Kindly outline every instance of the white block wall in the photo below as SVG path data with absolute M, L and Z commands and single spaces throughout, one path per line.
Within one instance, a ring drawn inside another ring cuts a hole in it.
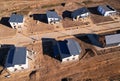
M 62 62 L 66 62 L 78 60 L 79 59 L 79 55 L 78 55 L 73 56 L 72 54 L 72 56 L 64 58 L 63 60 L 62 58 Z

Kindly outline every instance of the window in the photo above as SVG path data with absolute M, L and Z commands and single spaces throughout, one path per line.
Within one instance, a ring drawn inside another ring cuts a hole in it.
M 75 60 L 75 58 L 71 58 L 74 60 Z
M 16 29 L 16 26 L 13 27 Z
M 15 25 L 15 23 L 12 24 Z
M 69 59 L 66 60 L 69 61 Z
M 17 71 L 17 68 L 14 68 L 14 71 Z
M 18 66 L 23 66 L 21 64 Z

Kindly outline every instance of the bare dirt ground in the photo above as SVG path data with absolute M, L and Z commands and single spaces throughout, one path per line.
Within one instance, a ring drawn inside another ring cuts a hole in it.
M 84 25 L 84 23 L 79 21 L 74 21 L 68 18 L 65 19 L 61 22 L 63 22 L 63 26 L 64 28 L 68 28 L 76 26 Z M 67 23 L 69 24 L 66 24 Z
M 34 34 L 38 32 L 41 33 L 50 31 L 54 30 L 54 26 L 52 25 L 47 24 L 43 22 L 41 22 L 38 20 L 33 20 L 33 18 L 26 18 L 25 25 L 26 29 L 27 28 L 26 32 L 27 31 L 26 33 L 30 34 L 30 33 Z M 32 23 L 31 24 L 31 22 L 32 22 Z
M 15 36 L 16 32 L 16 30 L 13 30 L 10 28 L 0 24 L 0 40 L 2 38 Z M 3 35 L 3 33 L 4 33 L 4 34 Z
M 10 78 L 5 78 L 3 74 L 3 77 L 1 74 L 0 79 L 0 81 L 18 81 L 16 80 L 23 81 L 60 81 L 64 78 L 72 79 L 70 80 L 72 81 L 113 81 L 117 80 L 119 81 L 120 75 L 119 77 L 120 71 L 120 50 L 114 51 L 116 52 L 107 53 L 103 53 L 99 55 L 91 55 L 95 53 L 89 52 L 87 53 L 86 57 L 76 62 L 71 62 L 67 64 L 62 64 L 57 60 L 53 58 L 47 54 L 43 54 L 43 50 L 42 49 L 43 47 L 41 42 L 37 42 L 39 43 L 32 43 L 28 45 L 24 45 L 29 49 L 31 49 L 35 51 L 36 53 L 34 56 L 34 62 L 29 62 L 33 65 L 30 66 L 33 68 L 19 72 L 12 73 Z M 2 7 L 0 7 L 0 15 L 1 17 L 5 16 L 9 16 L 11 13 L 12 12 L 16 11 L 25 15 L 32 11 L 33 13 L 34 11 L 33 9 L 37 7 L 40 11 L 40 8 L 42 13 L 43 10 L 44 12 L 49 9 L 55 9 L 61 16 L 63 11 L 67 9 L 70 10 L 73 10 L 79 7 L 84 6 L 92 7 L 97 5 L 107 3 L 111 5 L 117 9 L 120 10 L 120 5 L 119 7 L 120 1 L 120 0 L 115 0 L 113 1 L 109 0 L 97 2 L 85 1 L 83 3 L 79 3 L 82 1 L 80 0 L 70 0 L 72 1 L 70 2 L 69 0 L 53 0 L 48 1 L 44 0 L 38 1 L 24 1 L 18 0 L 20 1 L 3 1 L 0 3 Z M 32 32 L 36 31 L 40 32 L 53 29 L 53 26 L 43 23 L 36 21 L 29 20 L 27 21 L 29 25 L 27 26 L 28 32 Z M 9 30 L 9 28 L 7 29 L 2 26 L 3 27 L 0 27 L 0 36 L 3 36 L 14 35 L 14 30 L 12 29 Z M 46 8 L 46 4 L 48 7 L 48 4 L 53 4 L 53 2 L 56 3 L 66 2 L 67 3 L 65 8 L 62 6 L 61 6 Z M 48 43 L 46 43 L 47 45 L 46 50 L 50 50 L 50 52 L 52 48 L 47 49 L 48 45 Z M 72 2 L 75 2 L 73 6 L 69 6 L 73 4 Z M 41 9 L 41 7 L 39 6 L 43 6 L 45 8 Z M 29 23 L 32 21 L 34 24 Z M 35 25 L 37 22 L 38 26 Z M 99 28 L 96 28 L 96 32 L 97 30 Z
M 91 18 L 94 23 L 95 24 L 96 24 L 104 22 L 112 21 L 114 20 L 110 17 L 105 17 L 97 15 L 92 15 Z

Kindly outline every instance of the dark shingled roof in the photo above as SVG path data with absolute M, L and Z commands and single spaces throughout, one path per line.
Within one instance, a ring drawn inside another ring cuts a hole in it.
M 60 16 L 58 16 L 57 12 L 53 11 L 47 11 L 47 17 L 50 18 L 57 18 L 61 19 Z
M 10 49 L 7 56 L 6 60 L 5 67 L 10 67 L 15 65 L 24 64 L 26 63 L 26 48 L 24 47 L 14 47 L 10 48 Z
M 78 42 L 72 39 L 66 39 L 67 43 L 67 46 L 71 55 L 76 55 L 80 53 L 81 51 L 81 50 L 80 46 Z
M 67 39 L 63 41 L 58 41 L 57 44 L 58 45 L 54 47 L 57 47 L 54 49 L 54 53 L 59 53 L 61 58 L 62 59 L 68 57 L 72 55 L 79 55 L 81 52 L 81 48 L 78 42 L 72 39 Z M 56 55 L 58 54 L 53 54 Z M 57 51 L 59 52 L 56 52 Z
M 23 21 L 23 15 L 16 14 L 12 14 L 10 17 L 9 22 L 15 22 L 22 23 Z
M 120 34 L 115 34 L 111 35 L 107 35 L 105 36 L 106 46 L 112 45 L 116 45 L 120 43 Z
M 74 18 L 77 17 L 79 15 L 89 12 L 89 10 L 85 7 L 81 8 L 78 9 L 73 11 L 71 15 L 73 19 Z

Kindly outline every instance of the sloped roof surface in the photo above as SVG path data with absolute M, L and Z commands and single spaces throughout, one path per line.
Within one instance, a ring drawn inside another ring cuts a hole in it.
M 23 15 L 16 14 L 12 14 L 10 17 L 9 22 L 15 22 L 22 23 L 23 21 Z
M 73 11 L 71 16 L 74 18 L 75 17 L 82 14 L 89 12 L 89 10 L 85 7 L 81 8 L 78 9 Z
M 57 12 L 53 11 L 47 11 L 47 17 L 50 18 L 59 18 L 60 20 L 60 16 L 58 16 Z
M 62 57 L 60 58 L 64 58 L 74 55 L 79 55 L 81 51 L 81 48 L 78 42 L 72 39 L 67 39 L 63 41 L 58 41 L 57 44 L 57 50 L 54 49 L 54 51 L 59 51 L 60 56 Z M 54 52 L 54 53 L 58 53 L 59 52 Z
M 66 39 L 67 43 L 67 46 L 71 55 L 75 55 L 80 53 L 81 51 L 80 45 L 78 44 L 79 43 L 74 40 L 70 39 Z
M 111 6 L 107 5 L 99 5 L 101 6 L 97 6 L 102 8 L 106 11 L 115 11 Z
M 112 35 L 107 35 L 105 36 L 106 44 L 107 45 L 117 44 L 120 43 L 120 34 L 116 34 Z
M 5 67 L 10 67 L 15 65 L 24 64 L 26 63 L 26 48 L 24 47 L 13 47 L 9 50 L 6 60 Z

